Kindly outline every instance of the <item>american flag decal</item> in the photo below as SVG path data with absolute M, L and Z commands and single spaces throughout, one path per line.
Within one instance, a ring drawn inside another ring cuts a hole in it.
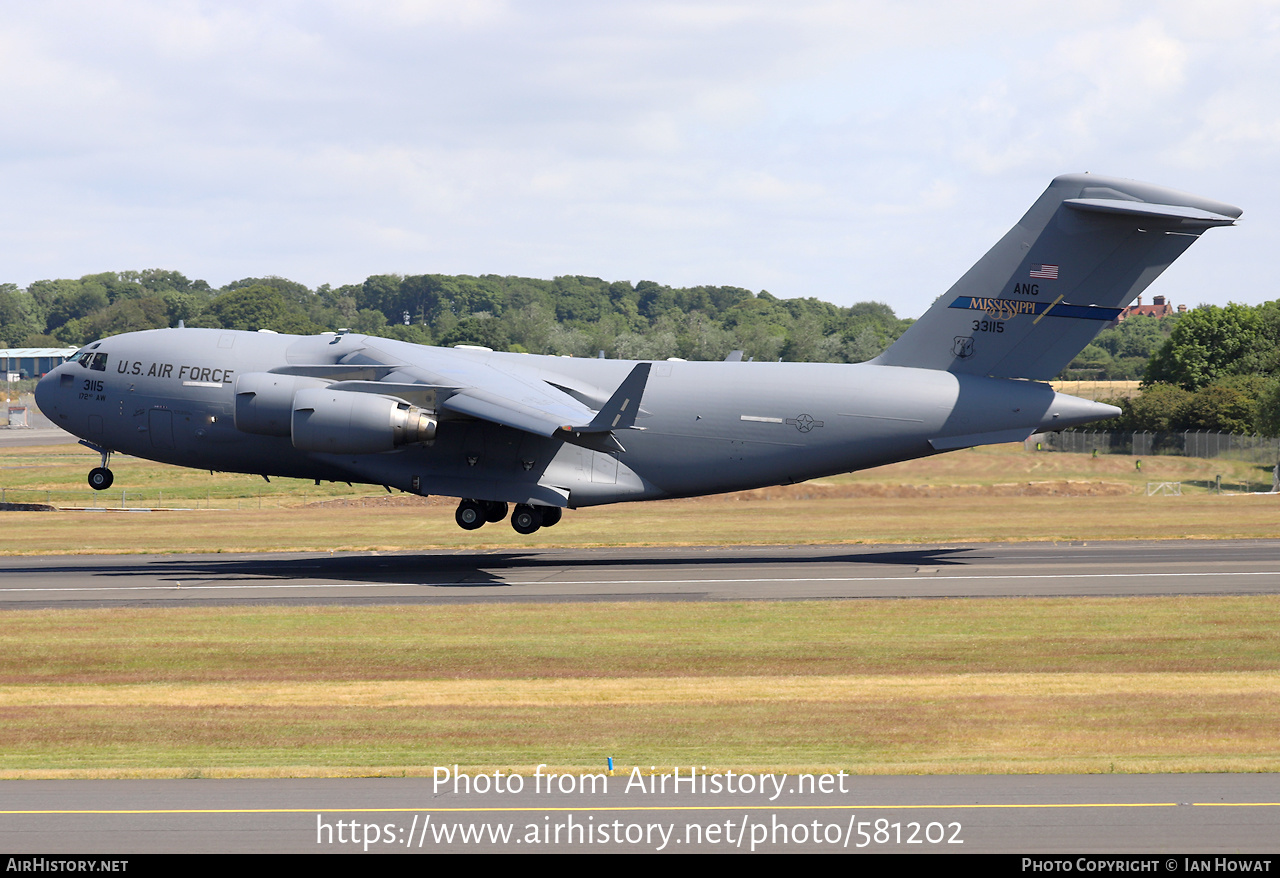
M 1059 266 L 1055 264 L 1032 264 L 1030 267 L 1030 277 L 1041 279 L 1058 279 Z

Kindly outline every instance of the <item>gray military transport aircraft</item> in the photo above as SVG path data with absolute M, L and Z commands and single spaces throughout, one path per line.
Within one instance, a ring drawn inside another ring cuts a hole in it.
M 177 327 L 123 334 L 92 343 L 40 381 L 35 394 L 42 411 L 102 456 L 88 483 L 99 491 L 112 485 L 109 458 L 114 451 L 192 468 L 381 485 L 406 492 L 459 497 L 456 522 L 466 530 L 501 521 L 512 502 L 511 525 L 522 535 L 559 522 L 563 508 L 710 494 L 795 482 L 985 444 L 1015 441 L 1119 414 L 1115 407 L 1058 393 L 1046 384 L 1208 227 L 1232 225 L 1242 212 L 1236 207 L 1153 185 L 1085 174 L 1059 176 L 1016 225 L 882 355 L 862 365 L 746 362 L 625 361 L 512 354 L 474 347 L 438 348 L 351 334 L 297 335 Z

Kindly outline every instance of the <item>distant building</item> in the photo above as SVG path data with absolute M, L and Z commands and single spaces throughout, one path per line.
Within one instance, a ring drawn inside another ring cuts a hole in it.
M 0 349 L 0 375 L 10 381 L 42 376 L 70 358 L 79 348 L 15 348 L 13 349 Z
M 1127 306 L 1116 319 L 1117 324 L 1130 316 L 1150 316 L 1160 319 L 1170 316 L 1174 313 L 1174 308 L 1167 302 L 1165 297 L 1161 295 L 1153 297 L 1153 303 L 1149 305 L 1143 305 L 1141 296 L 1138 297 L 1136 304 Z M 1176 313 L 1185 313 L 1186 305 L 1179 305 Z

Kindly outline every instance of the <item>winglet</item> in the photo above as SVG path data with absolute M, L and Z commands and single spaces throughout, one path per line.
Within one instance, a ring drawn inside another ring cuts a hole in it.
M 647 383 L 652 363 L 638 363 L 588 425 L 582 426 L 565 426 L 560 429 L 576 433 L 604 433 L 633 427 Z

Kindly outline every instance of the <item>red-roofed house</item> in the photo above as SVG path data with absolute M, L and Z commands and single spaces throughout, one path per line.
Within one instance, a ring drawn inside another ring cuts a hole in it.
M 1153 296 L 1153 303 L 1149 305 L 1143 305 L 1141 296 L 1139 296 L 1136 303 L 1125 308 L 1117 318 L 1117 323 L 1131 316 L 1150 316 L 1162 319 L 1174 313 L 1174 308 L 1167 302 L 1165 296 Z M 1177 309 L 1178 313 L 1186 312 L 1186 305 L 1180 305 Z

